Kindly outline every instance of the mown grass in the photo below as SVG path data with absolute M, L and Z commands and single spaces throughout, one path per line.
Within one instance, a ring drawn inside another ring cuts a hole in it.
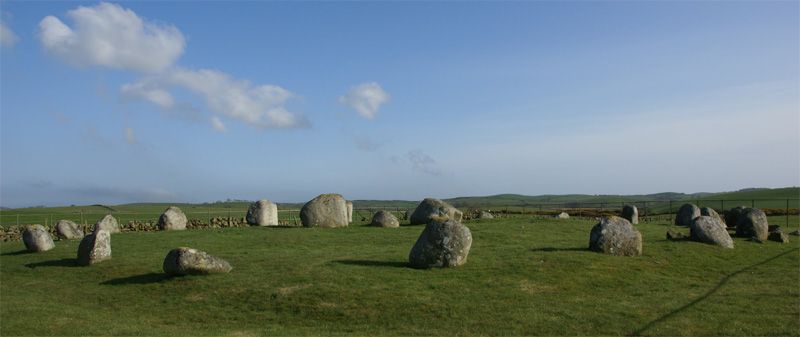
M 474 241 L 467 265 L 453 269 L 417 270 L 406 267 L 407 254 L 423 227 L 409 226 L 393 229 L 353 226 L 341 229 L 251 228 L 115 234 L 112 239 L 113 259 L 90 267 L 76 267 L 73 263 L 78 241 L 59 241 L 53 251 L 35 254 L 23 253 L 21 242 L 2 243 L 0 259 L 0 335 L 495 335 L 800 335 L 800 240 L 793 236 L 791 244 L 755 243 L 736 238 L 733 251 L 693 242 L 665 241 L 666 223 L 639 224 L 645 241 L 643 256 L 631 258 L 609 256 L 587 251 L 588 233 L 594 221 L 516 218 L 468 222 Z M 192 246 L 228 260 L 235 267 L 230 274 L 171 278 L 162 275 L 161 264 L 168 250 L 180 246 Z

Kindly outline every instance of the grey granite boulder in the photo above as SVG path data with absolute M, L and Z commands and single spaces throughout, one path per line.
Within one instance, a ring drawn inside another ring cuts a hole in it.
M 322 194 L 308 202 L 302 207 L 300 214 L 302 224 L 306 227 L 323 227 L 328 228 L 345 227 L 349 225 L 346 202 L 340 194 Z
M 640 232 L 627 220 L 620 217 L 612 216 L 607 218 L 602 218 L 599 223 L 594 226 L 590 233 L 589 250 L 596 251 L 611 255 L 626 256 L 637 256 L 642 254 L 642 237 Z
M 623 218 L 624 218 L 634 225 L 639 223 L 638 214 L 638 208 L 634 205 L 624 205 L 622 209 L 621 216 Z
M 38 225 L 30 225 L 26 227 L 22 235 L 22 238 L 27 251 L 32 252 L 42 252 L 50 250 L 55 247 L 53 240 L 48 230 L 44 226 L 36 224 Z
M 480 219 L 494 219 L 494 216 L 488 211 L 479 211 L 478 214 L 477 218 Z
M 781 231 L 777 231 L 773 232 L 768 233 L 768 240 L 777 242 L 782 243 L 789 243 L 789 238 L 787 234 Z
M 266 199 L 262 199 L 251 204 L 248 209 L 246 217 L 247 224 L 258 226 L 279 226 L 278 215 L 278 210 L 276 204 Z
M 381 211 L 376 212 L 371 221 L 371 226 L 380 227 L 385 227 L 394 228 L 399 227 L 399 222 L 397 218 L 390 212 L 381 210 Z
M 410 224 L 413 225 L 426 224 L 434 218 L 445 216 L 452 220 L 458 222 L 462 221 L 463 213 L 459 210 L 447 203 L 441 200 L 433 198 L 426 198 L 419 204 L 410 217 Z
M 164 230 L 185 230 L 188 221 L 186 215 L 178 207 L 174 206 L 170 206 L 162 213 L 158 221 L 158 225 L 159 229 Z
M 765 213 L 759 209 L 753 208 L 744 208 L 735 225 L 736 227 L 736 236 L 749 238 L 753 237 L 762 242 L 768 240 L 768 229 L 769 225 Z
M 84 232 L 80 229 L 78 225 L 72 221 L 68 220 L 59 220 L 56 224 L 56 234 L 61 238 L 70 240 L 71 239 L 80 239 L 84 237 Z
M 411 267 L 418 268 L 437 268 L 454 267 L 462 265 L 466 263 L 472 241 L 472 237 L 469 228 L 462 224 L 445 216 L 440 217 L 435 217 L 428 223 L 411 250 L 409 256 L 409 262 Z
M 205 252 L 196 249 L 185 247 L 180 247 L 170 251 L 165 258 L 163 264 L 163 269 L 166 274 L 174 276 L 191 275 L 199 275 L 221 273 L 226 273 L 230 272 L 232 268 L 228 262 L 220 258 L 212 256 Z
M 96 223 L 93 228 L 93 232 L 100 230 L 105 230 L 112 234 L 120 232 L 120 227 L 118 222 L 116 218 L 109 214 L 105 216 Z
M 745 210 L 748 207 L 742 206 L 738 206 L 731 209 L 724 213 L 724 219 L 726 226 L 730 228 L 732 227 L 736 227 L 739 220 L 744 214 Z
M 109 231 L 100 229 L 95 231 L 91 234 L 84 237 L 79 246 L 77 256 L 77 262 L 79 265 L 86 266 L 107 260 L 112 258 L 111 241 L 111 236 Z
M 707 216 L 701 216 L 694 219 L 692 224 L 690 227 L 690 236 L 692 240 L 717 245 L 726 248 L 734 248 L 734 243 L 727 230 L 725 225 L 719 217 Z
M 693 220 L 701 215 L 700 210 L 696 205 L 687 203 L 681 206 L 678 211 L 676 215 L 674 224 L 677 226 L 691 226 Z
M 701 216 L 710 216 L 719 219 L 723 224 L 724 226 L 724 223 L 721 217 L 713 208 L 707 207 L 702 207 L 700 210 Z

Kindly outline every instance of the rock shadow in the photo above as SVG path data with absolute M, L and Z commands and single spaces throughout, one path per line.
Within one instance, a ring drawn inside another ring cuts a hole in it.
M 386 261 L 364 260 L 335 260 L 334 263 L 359 266 L 371 267 L 410 268 L 409 262 L 391 261 Z
M 73 258 L 62 258 L 64 259 L 46 261 L 26 264 L 25 266 L 32 269 L 40 267 L 78 267 L 77 260 Z
M 119 285 L 142 284 L 148 284 L 161 282 L 173 278 L 165 273 L 148 273 L 146 274 L 137 275 L 126 277 L 113 279 L 105 281 L 100 283 L 100 285 Z
M 29 253 L 27 250 L 23 249 L 18 251 L 5 253 L 1 254 L 4 256 L 21 255 Z

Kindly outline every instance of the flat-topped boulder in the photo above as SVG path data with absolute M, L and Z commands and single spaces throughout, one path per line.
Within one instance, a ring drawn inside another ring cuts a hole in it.
M 690 227 L 690 238 L 693 240 L 705 243 L 717 245 L 726 248 L 734 248 L 734 243 L 727 230 L 725 225 L 719 217 L 709 216 L 701 216 L 694 219 L 692 224 Z
M 321 227 L 328 228 L 345 227 L 349 225 L 346 202 L 340 194 L 322 194 L 308 202 L 302 207 L 300 214 L 302 224 L 306 227 Z
M 595 251 L 611 255 L 626 256 L 637 256 L 642 254 L 642 237 L 640 232 L 627 220 L 620 217 L 612 216 L 605 218 L 601 218 L 600 222 L 591 229 L 590 236 L 589 249 Z
M 443 216 L 433 218 L 426 226 L 411 250 L 409 256 L 409 262 L 411 267 L 418 268 L 439 268 L 454 267 L 462 265 L 466 263 L 472 241 L 472 237 L 469 228 L 459 222 Z
M 674 224 L 677 226 L 691 226 L 693 220 L 701 215 L 700 210 L 697 206 L 693 204 L 688 203 L 681 206 L 678 211 L 676 215 Z
M 93 232 L 100 230 L 105 230 L 112 234 L 120 232 L 120 227 L 118 222 L 116 218 L 109 214 L 100 219 L 93 227 Z
M 380 227 L 394 228 L 399 227 L 399 222 L 397 218 L 391 212 L 382 210 L 375 213 L 373 217 L 371 222 L 371 226 Z
M 164 230 L 185 230 L 188 221 L 186 216 L 181 209 L 175 206 L 170 206 L 162 213 L 158 221 L 158 225 L 159 229 Z
M 112 255 L 111 244 L 111 235 L 109 231 L 101 229 L 95 231 L 91 234 L 84 237 L 79 246 L 77 254 L 77 264 L 83 266 L 87 266 L 107 260 L 111 259 Z
M 621 217 L 627 219 L 631 224 L 635 225 L 639 223 L 638 212 L 638 208 L 634 205 L 624 205 L 621 212 Z
M 463 213 L 459 210 L 447 203 L 441 200 L 433 198 L 426 198 L 419 204 L 410 217 L 410 225 L 428 224 L 434 218 L 446 217 L 457 222 L 461 221 L 463 217 Z
M 203 251 L 187 247 L 180 247 L 170 251 L 165 258 L 163 264 L 163 269 L 166 274 L 174 276 L 191 275 L 200 275 L 222 273 L 229 273 L 232 269 L 231 265 L 226 261 L 220 258 L 210 255 Z
M 56 234 L 61 238 L 69 240 L 74 239 L 80 239 L 84 237 L 84 233 L 77 224 L 72 221 L 68 220 L 59 220 L 56 224 Z
M 246 220 L 248 224 L 256 226 L 277 226 L 279 225 L 277 204 L 274 203 L 266 199 L 262 199 L 251 204 L 248 209 L 246 216 Z
M 55 245 L 49 231 L 44 226 L 36 224 L 27 226 L 26 227 L 22 235 L 23 242 L 28 252 L 44 252 L 53 249 Z
M 768 240 L 768 230 L 769 226 L 766 215 L 762 210 L 754 208 L 745 208 L 737 218 L 735 226 L 736 226 L 736 235 L 740 237 L 752 238 L 756 238 L 757 240 L 762 242 Z

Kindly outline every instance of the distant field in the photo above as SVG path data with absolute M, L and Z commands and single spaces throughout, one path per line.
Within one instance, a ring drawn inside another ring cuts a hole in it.
M 671 242 L 664 239 L 668 223 L 644 223 L 638 226 L 644 237 L 644 256 L 630 258 L 609 256 L 587 251 L 589 231 L 595 221 L 519 217 L 467 223 L 475 239 L 466 265 L 455 269 L 417 270 L 406 267 L 407 255 L 423 227 L 409 226 L 393 229 L 353 226 L 341 229 L 269 228 L 261 227 L 115 234 L 112 239 L 113 259 L 88 268 L 73 266 L 78 241 L 59 241 L 53 251 L 35 254 L 22 253 L 22 242 L 1 243 L 0 248 L 0 293 L 2 297 L 0 335 L 214 335 L 237 336 L 262 335 L 477 335 L 741 335 L 800 336 L 800 237 L 791 236 L 791 244 L 755 243 L 736 238 L 733 251 L 695 242 Z M 178 246 L 192 246 L 226 259 L 235 267 L 230 274 L 201 277 L 166 278 L 160 269 L 166 252 Z

